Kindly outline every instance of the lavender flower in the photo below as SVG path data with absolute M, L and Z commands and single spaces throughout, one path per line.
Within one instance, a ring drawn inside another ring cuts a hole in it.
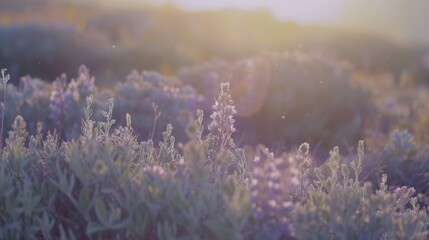
M 22 116 L 18 115 L 15 119 L 12 126 L 12 131 L 9 131 L 8 135 L 9 135 L 7 139 L 6 140 L 7 145 L 10 146 L 16 146 L 14 147 L 20 146 L 24 146 L 25 141 L 28 136 L 26 129 L 27 124 L 26 123 Z
M 90 75 L 90 71 L 89 70 L 85 65 L 81 65 L 78 70 L 78 76 L 77 80 L 75 80 L 76 85 L 80 95 L 83 99 L 88 96 L 92 93 L 94 93 L 96 89 L 95 84 L 95 78 Z
M 250 199 L 252 207 L 252 214 L 255 219 L 270 229 L 270 231 L 279 237 L 289 236 L 292 230 L 290 226 L 289 218 L 288 218 L 293 206 L 292 197 L 293 190 L 298 188 L 299 182 L 296 176 L 296 171 L 294 171 L 292 163 L 293 159 L 286 157 L 274 158 L 273 153 L 269 152 L 268 149 L 259 149 L 261 153 L 254 161 L 254 172 L 250 187 Z
M 70 93 L 66 93 L 66 76 L 64 73 L 60 78 L 56 79 L 53 83 L 53 87 L 54 89 L 51 94 L 49 105 L 49 118 L 53 121 L 54 127 L 58 130 L 61 135 L 61 137 L 65 137 L 65 128 L 70 119 L 70 115 L 73 114 L 74 109 L 73 105 L 73 99 Z
M 299 186 L 296 190 L 294 194 L 297 199 L 297 200 L 304 201 L 308 196 L 308 190 L 310 185 L 310 181 L 308 176 L 310 172 L 312 165 L 312 160 L 310 156 L 310 147 L 308 143 L 304 142 L 300 146 L 294 160 L 295 163 L 298 171 Z
M 62 75 L 61 77 L 55 80 L 52 84 L 53 86 L 53 90 L 50 97 L 49 110 L 49 117 L 55 124 L 56 120 L 59 120 L 60 122 L 64 122 L 65 116 L 64 110 L 65 100 L 65 90 L 64 92 L 65 86 L 65 75 Z
M 7 83 L 10 79 L 10 75 L 8 74 L 5 75 L 5 71 L 6 73 L 7 69 L 2 69 L 1 72 L 2 76 L 2 80 L 3 84 L 7 84 Z
M 405 205 L 410 201 L 412 194 L 413 196 L 416 192 L 416 191 L 413 187 L 409 188 L 407 186 L 403 186 L 400 188 L 396 188 L 394 192 L 395 202 L 396 206 L 400 209 L 401 212 L 405 207 Z
M 212 107 L 214 111 L 210 117 L 212 120 L 208 127 L 211 137 L 215 140 L 214 147 L 214 151 L 218 152 L 222 150 L 228 150 L 235 146 L 233 140 L 231 136 L 236 130 L 234 126 L 234 121 L 233 117 L 237 112 L 233 103 L 231 96 L 230 83 L 222 83 L 218 97 L 215 103 Z
M 51 94 L 49 105 L 49 117 L 53 122 L 55 128 L 59 130 L 61 136 L 69 138 L 75 136 L 79 133 L 79 121 L 82 117 L 82 110 L 85 104 L 85 98 L 96 90 L 94 82 L 94 78 L 90 77 L 88 69 L 83 64 L 78 71 L 78 79 L 72 79 L 68 85 L 65 73 L 58 79 L 52 83 L 54 88 Z
M 157 179 L 166 177 L 166 173 L 161 165 L 152 165 L 150 166 L 145 166 L 142 171 L 146 179 L 150 181 L 154 181 Z

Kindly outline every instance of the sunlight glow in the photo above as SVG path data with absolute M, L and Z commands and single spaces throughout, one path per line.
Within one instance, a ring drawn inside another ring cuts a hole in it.
M 154 0 L 153 3 L 170 3 L 175 4 L 186 9 L 194 10 L 213 9 L 218 9 L 230 7 L 242 9 L 250 9 L 265 8 L 273 12 L 274 15 L 282 19 L 289 20 L 293 20 L 304 23 L 310 23 L 329 22 L 334 20 L 345 7 L 345 1 L 341 0 L 298 0 L 300 1 L 292 0 L 250 0 L 246 1 L 240 0 L 209 0 L 205 1 L 195 0 Z

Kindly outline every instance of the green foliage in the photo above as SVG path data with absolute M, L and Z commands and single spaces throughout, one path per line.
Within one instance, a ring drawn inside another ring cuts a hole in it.
M 87 97 L 87 105 L 84 110 L 85 117 L 82 123 L 82 136 L 77 140 L 69 141 L 59 144 L 57 135 L 49 133 L 43 141 L 39 135 L 28 137 L 25 122 L 21 116 L 17 117 L 6 141 L 7 145 L 0 164 L 1 212 L 1 238 L 26 239 L 42 238 L 47 239 L 159 239 L 181 238 L 188 239 L 239 239 L 243 237 L 248 205 L 246 197 L 246 185 L 234 175 L 213 182 L 212 174 L 203 159 L 193 158 L 184 159 L 175 146 L 172 134 L 172 126 L 168 125 L 159 147 L 155 147 L 152 141 L 138 142 L 133 133 L 130 114 L 126 116 L 127 123 L 125 127 L 118 128 L 112 132 L 111 125 L 115 122 L 112 118 L 113 100 L 109 101 L 108 110 L 102 113 L 106 120 L 96 122 L 91 119 L 91 107 L 93 96 Z M 196 143 L 183 150 L 184 156 L 190 156 L 191 148 L 200 146 Z M 244 157 L 241 152 L 237 150 L 239 156 Z
M 387 175 L 383 175 L 380 184 L 380 189 L 373 194 L 370 183 L 363 183 L 359 178 L 362 169 L 361 164 L 363 156 L 363 141 L 360 141 L 358 149 L 358 159 L 349 164 L 341 162 L 338 147 L 334 148 L 330 153 L 330 157 L 326 163 L 331 173 L 325 176 L 318 167 L 314 169 L 316 177 L 306 202 L 297 204 L 293 216 L 296 236 L 300 239 L 421 239 L 427 236 L 425 221 L 426 211 L 417 204 L 417 197 L 411 197 L 416 191 L 412 188 L 404 187 L 396 189 L 394 193 L 389 192 L 387 186 Z M 353 169 L 355 178 L 350 178 L 349 167 Z M 412 208 L 407 208 L 409 203 Z M 339 182 L 339 176 L 343 178 Z
M 427 164 L 428 160 L 427 149 L 421 146 L 423 144 L 417 144 L 414 139 L 414 135 L 407 130 L 394 130 L 384 145 L 384 151 L 381 150 L 377 160 L 382 162 L 384 168 L 384 172 L 388 174 L 391 180 L 391 185 L 396 186 L 404 186 L 402 185 L 412 186 L 420 193 L 427 195 L 429 195 L 429 189 L 427 184 L 428 180 L 429 165 Z
M 416 143 L 413 138 L 413 135 L 406 130 L 400 131 L 396 130 L 392 132 L 392 133 L 386 147 L 388 152 L 389 153 L 390 153 L 392 157 L 397 158 L 397 161 L 406 161 L 412 159 L 416 155 L 418 148 L 417 144 Z
M 326 164 L 327 175 L 321 167 L 314 168 L 315 179 L 312 178 L 313 163 L 307 143 L 302 144 L 297 153 L 283 154 L 277 158 L 268 149 L 260 148 L 254 161 L 248 161 L 243 149 L 237 148 L 232 139 L 234 109 L 227 85 L 223 85 L 215 110 L 210 134 L 204 135 L 203 112 L 199 110 L 187 129 L 190 139 L 188 143 L 176 146 L 172 125 L 167 125 L 162 140 L 155 144 L 153 140 L 139 141 L 133 130 L 131 115 L 125 114 L 126 124 L 115 129 L 111 128 L 115 121 L 113 117 L 114 101 L 109 100 L 101 122 L 91 119 L 93 95 L 87 96 L 79 139 L 60 142 L 57 132 L 48 132 L 44 137 L 40 125 L 33 136 L 26 130 L 27 124 L 21 116 L 16 117 L 9 132 L 0 162 L 0 239 L 290 239 L 420 239 L 426 236 L 428 218 L 420 207 L 413 188 L 404 186 L 391 193 L 387 187 L 387 176 L 383 175 L 379 190 L 373 193 L 370 185 L 362 182 L 360 175 L 364 158 L 363 140 L 358 147 L 358 158 L 349 163 L 341 160 L 338 146 L 333 149 Z M 223 141 L 218 142 L 213 140 L 213 134 Z

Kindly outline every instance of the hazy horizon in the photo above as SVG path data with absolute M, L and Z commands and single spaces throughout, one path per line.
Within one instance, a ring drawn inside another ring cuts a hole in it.
M 185 10 L 195 11 L 210 10 L 218 10 L 228 8 L 233 8 L 245 10 L 267 9 L 276 17 L 281 20 L 294 21 L 303 24 L 315 24 L 325 26 L 345 28 L 353 29 L 386 35 L 398 41 L 413 44 L 429 45 L 429 30 L 425 25 L 429 20 L 429 1 L 421 0 L 411 0 L 407 1 L 397 0 L 380 0 L 376 1 L 368 0 L 353 1 L 333 0 L 322 0 L 318 1 L 306 0 L 297 1 L 287 0 L 283 1 L 269 0 L 253 0 L 249 1 L 231 0 L 202 1 L 190 0 L 124 0 L 122 1 L 110 0 L 110 4 L 117 6 L 127 7 L 127 5 L 144 4 L 160 5 L 165 4 L 173 4 Z M 104 5 L 107 2 L 102 1 Z

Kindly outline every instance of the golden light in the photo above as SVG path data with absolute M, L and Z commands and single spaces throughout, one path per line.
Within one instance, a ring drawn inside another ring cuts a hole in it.
M 310 23 L 329 22 L 335 20 L 336 18 L 344 8 L 346 1 L 342 0 L 209 0 L 205 1 L 197 0 L 153 0 L 153 2 L 161 4 L 166 3 L 171 3 L 190 10 L 216 9 L 229 8 L 227 7 L 252 10 L 250 9 L 264 8 L 268 9 L 276 16 L 282 19 L 288 20 L 292 20 L 304 23 Z

